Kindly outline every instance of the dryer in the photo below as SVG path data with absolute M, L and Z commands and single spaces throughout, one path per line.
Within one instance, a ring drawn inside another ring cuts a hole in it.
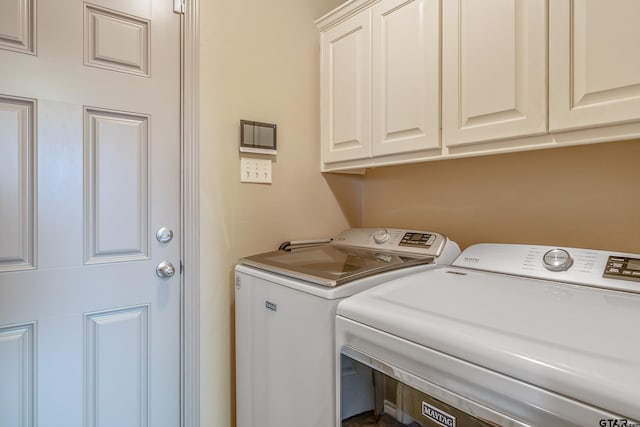
M 640 425 L 640 255 L 596 250 L 525 245 L 479 244 L 467 248 L 450 267 L 410 275 L 343 300 L 337 308 L 336 335 L 337 386 L 337 406 L 365 393 L 375 394 L 370 403 L 371 414 L 363 413 L 359 417 L 388 418 L 401 425 L 422 426 L 536 426 L 543 427 L 582 426 L 607 427 Z M 349 371 L 354 364 L 360 369 L 370 369 L 372 381 L 357 392 L 343 388 L 345 363 Z M 335 425 L 351 426 L 361 422 L 343 415 L 337 417 Z
M 241 259 L 235 270 L 236 368 L 237 427 L 328 427 L 335 421 L 335 346 L 334 324 L 337 304 L 344 298 L 410 273 L 423 271 L 450 264 L 460 252 L 456 243 L 439 233 L 415 230 L 393 229 L 355 228 L 343 231 L 329 243 L 287 251 L 280 250 Z M 356 401 L 354 411 L 361 411 Z

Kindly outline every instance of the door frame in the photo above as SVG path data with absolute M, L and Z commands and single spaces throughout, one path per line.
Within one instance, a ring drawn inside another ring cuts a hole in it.
M 199 226 L 199 77 L 199 0 L 183 0 L 184 12 L 181 16 L 181 133 L 181 222 L 182 237 L 181 250 L 181 275 L 180 340 L 180 427 L 200 427 L 200 312 L 199 307 L 200 276 L 199 257 L 200 249 Z

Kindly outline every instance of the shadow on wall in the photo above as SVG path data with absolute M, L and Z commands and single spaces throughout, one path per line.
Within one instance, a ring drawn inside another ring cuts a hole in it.
M 356 219 L 361 211 L 362 221 L 356 225 L 423 229 L 442 232 L 464 247 L 481 242 L 523 243 L 592 248 L 640 253 L 640 140 L 633 140 L 562 148 L 369 169 L 357 185 L 351 184 L 348 178 L 327 174 L 326 178 L 343 209 Z M 362 190 L 361 196 L 354 199 L 352 195 L 359 186 Z
M 336 199 L 346 219 L 351 227 L 358 227 L 362 225 L 362 205 L 363 185 L 364 175 L 349 174 L 323 173 L 325 179 Z

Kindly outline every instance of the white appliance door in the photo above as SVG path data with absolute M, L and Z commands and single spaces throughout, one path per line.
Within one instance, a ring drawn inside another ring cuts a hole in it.
M 640 392 L 637 386 L 640 381 L 640 345 L 635 327 L 640 311 L 640 295 L 457 268 L 443 268 L 408 276 L 348 298 L 339 305 L 337 312 L 343 317 L 445 354 L 612 412 L 634 420 L 640 419 Z
M 174 14 L 171 1 L 141 0 L 50 1 L 16 0 L 0 4 L 0 203 L 0 425 L 16 427 L 81 426 L 166 427 L 179 425 L 179 272 L 165 280 L 156 275 L 156 266 L 164 260 L 179 268 L 180 56 L 180 17 Z M 161 244 L 155 234 L 162 226 L 174 231 L 173 239 Z
M 334 339 L 333 328 L 337 301 L 329 300 L 281 285 L 277 276 L 273 276 L 271 281 L 236 271 L 235 283 L 236 315 L 236 375 L 237 427 L 279 427 L 292 426 L 323 427 L 331 425 L 335 413 L 334 392 Z

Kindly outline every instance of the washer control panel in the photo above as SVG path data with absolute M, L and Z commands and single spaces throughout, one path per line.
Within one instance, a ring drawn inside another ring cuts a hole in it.
M 344 231 L 334 238 L 331 244 L 342 245 L 397 253 L 412 254 L 420 256 L 441 256 L 446 247 L 450 247 L 456 257 L 459 252 L 457 245 L 449 240 L 440 233 L 420 230 L 385 228 L 353 228 Z
M 629 280 L 636 281 L 640 281 L 640 258 L 636 258 L 616 256 L 609 256 L 608 259 L 603 276 L 607 278 Z
M 390 237 L 390 233 L 388 229 L 379 229 L 374 232 L 372 236 L 376 244 L 381 244 L 387 241 Z
M 424 247 L 428 248 L 434 243 L 436 239 L 436 235 L 434 234 L 415 232 L 406 232 L 402 238 L 399 244 L 400 246 L 413 247 Z

